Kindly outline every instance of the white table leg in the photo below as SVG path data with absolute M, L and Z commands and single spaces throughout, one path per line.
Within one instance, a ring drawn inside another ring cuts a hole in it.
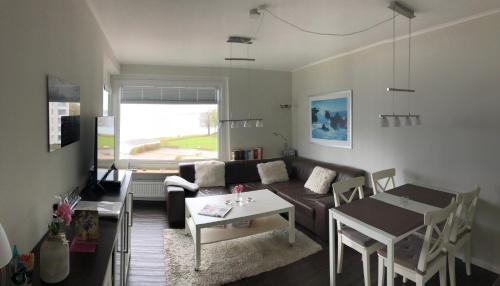
M 292 207 L 289 211 L 288 215 L 289 223 L 289 227 L 288 231 L 289 237 L 289 242 L 290 246 L 293 246 L 295 242 L 295 209 L 293 208 Z
M 393 242 L 389 242 L 391 243 L 387 244 L 387 285 L 389 286 L 393 286 L 394 284 L 394 244 Z
M 334 221 L 332 216 L 329 212 L 329 255 L 330 265 L 329 270 L 330 268 L 330 286 L 335 286 L 335 271 L 336 267 L 335 263 L 335 234 Z
M 195 237 L 195 245 L 194 243 L 195 249 L 195 271 L 199 271 L 201 262 L 201 232 L 200 228 L 196 226 Z
M 185 205 L 185 235 L 187 236 L 189 234 L 189 230 L 188 221 L 190 216 L 189 213 L 187 205 Z

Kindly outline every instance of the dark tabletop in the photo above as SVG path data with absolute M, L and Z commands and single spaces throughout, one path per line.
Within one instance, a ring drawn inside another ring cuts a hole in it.
M 398 237 L 424 224 L 424 216 L 421 214 L 395 206 L 373 198 L 364 198 L 335 208 L 337 210 L 365 223 L 390 234 L 396 237 Z
M 70 275 L 63 281 L 56 284 L 47 284 L 40 280 L 39 275 L 39 251 L 43 239 L 37 244 L 33 251 L 35 254 L 35 266 L 32 278 L 32 285 L 69 285 L 73 286 L 84 285 L 100 286 L 103 283 L 107 269 L 108 264 L 112 256 L 114 244 L 119 225 L 117 219 L 99 217 L 99 236 L 96 251 L 93 253 L 80 253 L 70 252 Z M 120 190 L 103 190 L 97 187 L 90 187 L 81 192 L 82 200 L 95 201 L 99 201 L 124 202 L 127 195 L 127 190 L 131 177 L 131 173 L 127 172 Z M 66 234 L 69 241 L 72 237 L 72 232 L 70 229 Z
M 421 214 L 371 198 L 366 198 L 336 207 L 336 209 L 348 215 L 365 223 L 390 234 L 397 237 L 402 235 L 424 224 L 424 216 Z M 446 207 L 456 195 L 454 194 L 445 192 L 410 184 L 405 184 L 387 191 L 387 193 L 398 196 L 407 197 L 411 200 L 441 208 Z
M 403 197 L 407 197 L 411 200 L 430 205 L 440 208 L 443 208 L 449 205 L 452 199 L 456 197 L 456 195 L 451 193 L 436 190 L 432 189 L 411 184 L 405 184 L 392 189 L 385 192 L 393 195 Z

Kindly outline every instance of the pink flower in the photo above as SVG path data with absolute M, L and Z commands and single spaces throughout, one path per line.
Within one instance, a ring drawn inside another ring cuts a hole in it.
M 70 225 L 72 219 L 71 214 L 71 209 L 68 203 L 64 202 L 66 203 L 61 203 L 58 207 L 56 214 L 57 216 L 64 220 L 64 221 L 67 226 Z
M 235 193 L 239 193 L 243 192 L 244 186 L 240 184 L 240 185 L 235 186 L 234 189 L 233 189 Z

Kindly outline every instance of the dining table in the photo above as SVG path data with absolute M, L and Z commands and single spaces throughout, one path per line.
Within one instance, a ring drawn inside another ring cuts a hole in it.
M 426 212 L 437 210 L 446 207 L 456 197 L 456 193 L 412 184 L 405 184 L 387 191 L 375 194 L 329 210 L 329 247 L 330 269 L 330 286 L 336 286 L 335 264 L 336 260 L 335 250 L 336 228 L 335 221 L 350 227 L 367 236 L 384 244 L 387 248 L 387 285 L 394 286 L 394 245 L 420 228 L 424 226 L 424 216 Z

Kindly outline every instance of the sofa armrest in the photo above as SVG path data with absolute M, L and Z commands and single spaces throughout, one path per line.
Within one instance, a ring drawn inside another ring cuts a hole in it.
M 185 191 L 183 188 L 175 186 L 165 186 L 166 191 L 167 219 L 170 227 L 174 227 L 183 228 L 185 223 Z
M 328 235 L 329 233 L 329 209 L 334 207 L 334 199 L 333 195 L 327 197 L 321 198 L 314 201 L 315 215 L 315 232 L 318 237 L 327 243 L 329 239 Z

